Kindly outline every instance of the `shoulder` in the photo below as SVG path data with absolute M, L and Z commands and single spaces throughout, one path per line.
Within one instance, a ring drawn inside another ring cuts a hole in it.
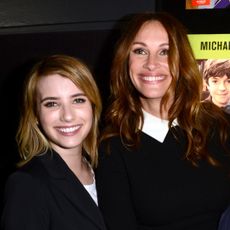
M 131 146 L 131 145 L 127 143 L 127 141 L 122 139 L 119 135 L 118 135 L 106 139 L 101 142 L 99 146 L 99 157 L 113 157 L 118 156 L 123 157 L 123 156 L 134 152 L 136 148 L 135 146 Z M 143 138 L 141 134 L 141 139 Z M 141 141 L 143 141 L 142 139 Z
M 41 160 L 37 157 L 33 159 L 25 165 L 19 168 L 9 176 L 6 182 L 6 186 L 5 187 L 7 196 L 12 195 L 20 196 L 20 194 L 24 196 L 28 193 L 29 194 L 33 191 L 41 190 L 42 186 L 47 179 L 48 178 L 48 174 Z
M 115 152 L 112 150 L 116 149 L 116 151 L 120 148 L 124 147 L 123 146 L 123 144 L 120 137 L 118 136 L 115 136 L 108 138 L 100 142 L 99 147 L 99 154 L 107 154 L 105 155 L 109 154 L 109 155 L 113 152 Z
M 123 140 L 119 135 L 108 138 L 102 141 L 99 146 L 99 154 L 104 154 L 109 155 L 119 153 L 126 154 L 135 152 L 139 150 L 139 147 L 141 147 L 141 149 L 145 149 L 149 147 L 152 147 L 152 144 L 155 143 L 150 136 L 140 131 L 138 135 L 139 135 L 140 139 L 140 145 L 136 146 L 134 146 L 127 144 L 126 140 Z
M 4 198 L 6 203 L 11 206 L 18 207 L 22 204 L 25 206 L 33 206 L 36 204 L 41 206 L 49 189 L 48 189 L 50 182 L 50 177 L 43 163 L 43 157 L 34 157 L 30 162 L 19 168 L 8 177 L 5 185 L 5 189 Z
M 121 139 L 119 135 L 115 135 L 117 136 L 110 137 L 100 142 L 100 147 L 103 148 L 108 145 L 113 145 L 111 146 L 116 145 L 118 144 L 119 146 L 121 143 Z
M 115 136 L 106 139 L 100 142 L 99 147 L 99 160 L 103 159 L 107 157 L 111 157 L 118 152 L 118 149 L 122 147 L 122 143 L 119 136 Z
M 16 175 L 24 177 L 39 178 L 45 178 L 47 175 L 46 166 L 45 168 L 44 163 L 46 156 L 44 155 L 45 156 L 41 155 L 43 156 L 37 156 L 32 159 L 32 160 L 21 167 L 19 168 L 18 169 L 14 174 L 16 177 Z
M 122 140 L 120 136 L 114 136 L 102 141 L 99 146 L 99 163 L 98 161 L 99 168 L 103 163 L 108 164 L 115 165 L 115 164 L 119 165 L 126 164 L 129 160 L 130 158 L 135 159 L 135 157 L 139 156 L 141 152 L 151 148 L 155 146 L 154 143 L 156 142 L 152 141 L 152 138 L 142 132 L 140 132 L 140 145 L 136 147 L 137 146 L 131 146 L 127 144 Z
M 119 136 L 116 136 L 109 138 L 101 142 L 99 148 L 98 164 L 97 168 L 97 172 L 103 169 L 103 168 L 110 171 L 111 170 L 112 170 L 115 168 L 123 168 L 124 162 L 124 155 L 126 155 L 128 151 L 123 144 Z
M 228 230 L 230 226 L 230 205 L 224 212 L 221 217 L 219 224 L 218 230 Z
M 27 189 L 32 189 L 31 185 L 32 185 L 36 188 L 36 184 L 41 184 L 41 182 L 46 176 L 47 175 L 41 162 L 40 161 L 40 160 L 35 159 L 18 169 L 8 177 L 6 185 L 7 188 L 11 188 L 11 190 L 26 188 Z
M 3 223 L 6 228 L 13 229 L 23 229 L 22 226 L 24 227 L 28 225 L 32 229 L 43 229 L 38 227 L 47 220 L 48 216 L 47 202 L 49 202 L 48 195 L 47 197 L 48 192 L 47 187 L 44 181 L 46 181 L 46 174 L 42 167 L 41 161 L 37 160 L 32 160 L 31 162 L 16 171 L 9 176 L 5 186 L 4 203 L 2 218 Z M 39 223 L 36 221 L 39 220 Z

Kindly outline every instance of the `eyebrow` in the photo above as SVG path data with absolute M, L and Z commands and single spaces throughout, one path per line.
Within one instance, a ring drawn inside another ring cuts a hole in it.
M 58 97 L 46 97 L 44 98 L 39 102 L 43 103 L 44 101 L 57 100 L 60 98 Z M 72 97 L 70 98 L 73 98 L 81 96 L 85 96 L 86 98 L 86 94 L 84 93 L 78 93 L 70 96 Z
M 136 41 L 138 42 L 133 42 L 132 46 L 133 45 L 142 45 L 146 47 L 147 46 L 144 42 L 140 42 Z M 168 45 L 166 46 L 169 46 L 169 43 L 164 43 L 160 44 L 160 48 L 162 46 Z
M 141 45 L 146 46 L 146 44 L 142 42 L 133 42 L 133 45 Z

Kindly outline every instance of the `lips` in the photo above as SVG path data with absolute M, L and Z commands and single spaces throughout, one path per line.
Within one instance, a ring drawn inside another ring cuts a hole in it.
M 150 82 L 163 80 L 164 78 L 164 76 L 143 76 L 142 79 L 146 81 L 150 81 Z
M 218 96 L 223 97 L 227 97 L 229 95 L 227 94 L 217 94 Z
M 72 133 L 80 129 L 81 126 L 79 125 L 75 126 L 67 127 L 62 127 L 56 128 L 59 132 L 67 134 L 70 133 Z

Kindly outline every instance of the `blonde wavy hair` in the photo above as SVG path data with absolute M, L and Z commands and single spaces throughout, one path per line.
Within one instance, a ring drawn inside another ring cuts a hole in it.
M 58 74 L 69 79 L 79 88 L 84 92 L 91 103 L 93 111 L 93 123 L 90 131 L 83 143 L 83 149 L 92 166 L 95 167 L 97 164 L 98 153 L 97 149 L 98 143 L 98 124 L 102 108 L 101 98 L 95 81 L 88 67 L 81 61 L 77 58 L 65 55 L 53 55 L 45 58 L 34 65 L 25 82 L 22 107 L 16 138 L 21 159 L 18 165 L 21 166 L 32 159 L 36 155 L 47 152 L 51 147 L 49 140 L 46 137 L 37 122 L 37 114 L 36 87 L 40 78 L 53 74 Z

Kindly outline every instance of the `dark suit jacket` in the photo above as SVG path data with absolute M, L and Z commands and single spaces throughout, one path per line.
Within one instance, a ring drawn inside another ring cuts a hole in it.
M 218 230 L 229 230 L 230 228 L 230 206 L 229 206 L 222 215 L 220 221 L 219 225 Z
M 63 230 L 105 230 L 104 222 L 100 212 L 96 204 L 80 182 L 57 153 L 53 152 L 47 152 L 46 154 L 36 157 L 29 163 L 21 168 L 10 176 L 6 185 L 5 202 L 5 206 L 2 217 L 2 229 L 9 230 Z

